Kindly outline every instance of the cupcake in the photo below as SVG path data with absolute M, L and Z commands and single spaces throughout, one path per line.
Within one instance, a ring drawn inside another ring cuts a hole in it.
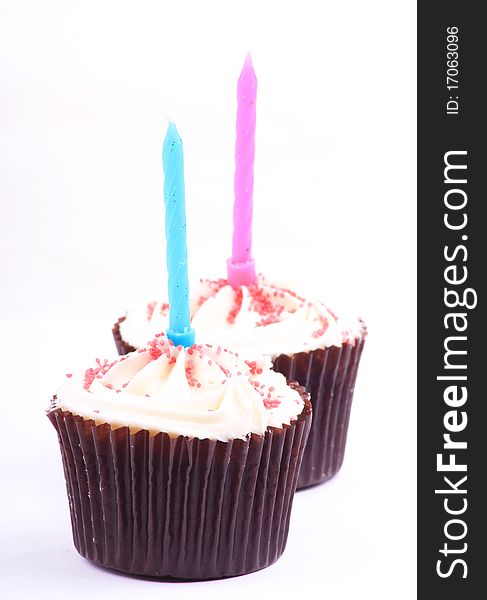
M 71 374 L 53 399 L 47 414 L 58 434 L 68 494 L 74 542 L 79 553 L 93 563 L 130 574 L 188 579 L 205 579 L 239 575 L 261 569 L 275 562 L 285 549 L 292 503 L 311 420 L 311 406 L 306 391 L 296 384 L 287 384 L 283 376 L 271 370 L 270 360 L 245 360 L 219 346 L 199 345 L 182 348 L 160 333 L 147 345 L 112 362 L 97 360 L 96 365 L 77 377 Z
M 339 471 L 343 461 L 355 381 L 366 334 L 364 323 L 360 319 L 344 320 L 320 301 L 308 299 L 285 286 L 276 284 L 259 275 L 253 285 L 230 286 L 226 279 L 202 280 L 192 296 L 191 307 L 191 321 L 201 339 L 213 344 L 228 347 L 245 360 L 259 353 L 272 359 L 273 369 L 285 375 L 288 381 L 296 381 L 310 392 L 313 409 L 313 420 L 298 482 L 298 488 L 304 488 L 330 479 Z M 120 355 L 135 349 L 147 339 L 166 328 L 169 308 L 168 303 L 152 302 L 147 305 L 131 310 L 114 325 L 113 332 L 116 345 Z

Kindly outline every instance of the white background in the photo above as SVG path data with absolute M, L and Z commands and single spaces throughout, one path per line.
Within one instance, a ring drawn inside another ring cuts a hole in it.
M 415 11 L 412 1 L 306 1 L 38 2 L 0 1 L 0 32 L 1 355 L 3 400 L 0 463 L 0 588 L 3 598 L 148 598 L 177 597 L 248 598 L 250 594 L 319 594 L 332 600 L 415 598 Z M 337 310 L 346 306 L 365 317 L 370 331 L 359 374 L 344 468 L 332 482 L 296 495 L 287 549 L 275 566 L 245 577 L 206 583 L 169 584 L 132 579 L 89 566 L 74 550 L 57 439 L 43 412 L 65 373 L 90 366 L 94 356 L 114 354 L 110 325 L 130 306 L 165 293 L 161 150 L 166 114 L 176 120 L 185 148 L 190 270 L 196 275 L 221 276 L 230 251 L 236 83 L 247 50 L 251 50 L 259 82 L 256 151 L 254 252 L 258 268 L 271 277 L 285 275 L 315 290 Z

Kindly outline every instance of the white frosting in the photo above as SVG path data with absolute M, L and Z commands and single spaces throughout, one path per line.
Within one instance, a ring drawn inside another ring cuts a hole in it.
M 226 441 L 247 436 L 251 433 L 263 434 L 268 427 L 281 427 L 295 419 L 303 411 L 304 403 L 299 393 L 287 385 L 284 376 L 271 370 L 270 360 L 244 361 L 231 352 L 210 346 L 196 345 L 188 349 L 173 346 L 165 336 L 159 335 L 144 348 L 120 358 L 112 363 L 97 361 L 96 369 L 88 369 L 82 377 L 69 376 L 66 382 L 57 393 L 55 406 L 87 419 L 93 419 L 97 424 L 110 423 L 113 429 L 126 425 L 134 432 L 145 429 L 152 433 L 165 432 L 172 436 L 182 435 Z
M 309 300 L 298 295 L 293 291 L 270 282 L 260 274 L 255 285 L 249 287 L 245 286 L 235 289 L 222 280 L 201 280 L 192 298 L 191 318 L 198 340 L 231 349 L 244 357 L 254 356 L 258 353 L 272 357 L 332 346 L 341 346 L 344 341 L 352 341 L 363 333 L 359 319 L 344 323 L 319 301 Z M 129 310 L 124 321 L 120 325 L 120 332 L 123 340 L 135 348 L 141 347 L 158 332 L 165 331 L 168 325 L 168 305 L 154 302 L 147 306 Z

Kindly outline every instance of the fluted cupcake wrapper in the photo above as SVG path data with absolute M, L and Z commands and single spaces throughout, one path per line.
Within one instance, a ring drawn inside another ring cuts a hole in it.
M 310 432 L 302 463 L 298 481 L 298 489 L 308 487 L 328 480 L 338 472 L 343 462 L 355 382 L 365 339 L 366 332 L 364 327 L 362 336 L 339 347 L 334 346 L 295 354 L 290 356 L 281 355 L 274 359 L 272 368 L 285 375 L 288 381 L 296 381 L 310 392 L 313 409 L 313 418 Z
M 135 348 L 123 340 L 120 330 L 120 325 L 125 319 L 125 317 L 121 317 L 115 324 L 112 329 L 112 332 L 117 350 L 119 355 L 125 355 L 136 350 Z
M 47 414 L 58 433 L 66 481 L 75 546 L 81 555 L 97 564 L 131 574 L 188 579 L 205 579 L 239 575 L 264 568 L 278 559 L 286 545 L 290 514 L 300 466 L 311 423 L 311 406 L 305 390 L 294 385 L 305 400 L 305 408 L 296 420 L 282 428 L 269 428 L 264 435 L 251 435 L 248 439 L 225 442 L 181 436 L 173 438 L 163 432 L 152 436 L 145 430 L 132 434 L 127 427 L 112 430 L 108 424 L 98 424 L 55 407 Z

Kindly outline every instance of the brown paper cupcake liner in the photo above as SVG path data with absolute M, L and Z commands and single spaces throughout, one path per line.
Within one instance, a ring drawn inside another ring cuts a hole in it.
M 305 408 L 296 420 L 282 428 L 269 428 L 264 435 L 251 435 L 248 439 L 225 442 L 181 436 L 172 438 L 164 432 L 152 436 L 145 429 L 134 434 L 126 427 L 112 430 L 108 424 L 97 425 L 92 421 L 54 407 L 47 414 L 58 433 L 67 487 L 74 541 L 78 552 L 93 563 L 135 575 L 189 579 L 205 579 L 239 575 L 267 567 L 278 559 L 286 546 L 290 514 L 300 466 L 311 423 L 311 405 L 305 389 L 293 384 L 305 401 Z
M 311 428 L 300 471 L 297 488 L 305 488 L 325 481 L 333 477 L 342 466 L 344 455 L 355 382 L 367 331 L 363 325 L 363 334 L 352 343 L 345 343 L 340 347 L 333 346 L 308 352 L 297 353 L 291 356 L 281 355 L 274 359 L 272 368 L 285 375 L 288 381 L 296 381 L 310 392 L 313 409 L 313 417 Z
M 120 330 L 120 324 L 124 321 L 126 317 L 121 317 L 115 324 L 112 329 L 112 332 L 117 350 L 119 355 L 123 355 L 127 354 L 136 350 L 135 348 L 123 340 Z

